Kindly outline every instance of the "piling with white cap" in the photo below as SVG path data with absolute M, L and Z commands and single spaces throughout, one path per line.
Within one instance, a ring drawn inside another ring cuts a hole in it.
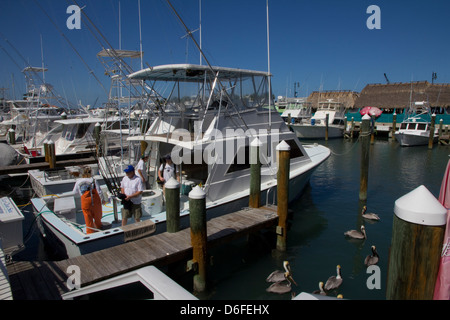
M 48 157 L 48 161 L 50 169 L 54 169 L 56 166 L 56 155 L 55 144 L 52 140 L 48 140 L 47 143 Z
M 360 136 L 361 146 L 360 174 L 360 185 L 359 200 L 363 201 L 367 200 L 368 178 L 369 174 L 369 161 L 370 139 L 370 125 L 371 117 L 367 114 L 362 117 Z
M 424 300 L 433 299 L 434 289 L 438 272 L 447 215 L 447 211 L 426 187 L 421 186 L 400 198 L 395 202 L 392 232 L 392 239 L 390 252 L 386 298 L 392 300 Z
M 260 148 L 262 144 L 258 138 L 255 138 L 250 145 L 250 188 L 249 203 L 249 207 L 254 208 L 259 208 L 261 204 L 261 169 L 260 152 Z
M 191 244 L 193 248 L 193 262 L 197 267 L 197 273 L 194 277 L 193 281 L 194 285 L 194 292 L 200 293 L 206 291 L 206 278 L 207 256 L 207 233 L 206 210 L 206 194 L 203 189 L 197 186 L 189 193 L 190 226 L 191 230 Z
M 166 220 L 167 230 L 168 233 L 177 233 L 180 229 L 180 183 L 175 179 L 172 176 L 165 184 L 166 213 L 167 221 Z
M 12 128 L 11 127 L 8 131 L 8 133 L 10 145 L 15 145 L 16 143 L 16 139 L 15 130 Z
M 277 153 L 278 170 L 277 173 L 277 213 L 278 217 L 277 238 L 277 242 L 276 246 L 277 250 L 282 252 L 286 251 L 287 244 L 287 221 L 288 211 L 289 189 L 290 161 L 290 152 L 291 148 L 284 140 L 276 147 Z

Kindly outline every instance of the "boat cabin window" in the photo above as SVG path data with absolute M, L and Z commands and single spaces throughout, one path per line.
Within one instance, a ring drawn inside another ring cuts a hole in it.
M 233 172 L 245 170 L 250 168 L 250 148 L 249 146 L 245 146 L 245 159 L 242 163 L 242 159 L 238 159 L 239 152 L 237 153 L 236 154 L 232 164 L 231 165 L 228 170 L 227 173 L 228 174 Z
M 85 123 L 81 124 L 80 123 L 77 127 L 77 130 L 75 138 L 78 139 L 79 139 L 83 138 L 85 134 L 86 134 L 88 129 L 90 125 L 91 124 Z
M 332 124 L 335 125 L 344 125 L 344 120 L 340 119 L 335 119 Z
M 416 129 L 416 125 L 418 124 L 415 123 L 412 123 L 408 124 L 408 130 L 415 130 Z
M 405 130 L 407 128 L 407 124 L 406 123 L 402 123 L 400 129 Z
M 425 123 L 422 123 L 418 124 L 417 130 L 424 130 L 424 132 L 427 128 L 427 125 Z
M 290 151 L 290 159 L 293 159 L 298 158 L 304 156 L 304 155 L 301 150 L 297 144 L 295 140 L 289 140 L 285 142 L 290 146 L 291 150 Z

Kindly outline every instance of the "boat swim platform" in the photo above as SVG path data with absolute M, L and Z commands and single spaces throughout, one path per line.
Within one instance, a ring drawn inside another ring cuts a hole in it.
M 175 233 L 166 232 L 154 235 L 113 247 L 61 261 L 46 261 L 40 262 L 18 261 L 7 265 L 14 300 L 60 300 L 62 294 L 68 292 L 67 282 L 73 272 L 68 271 L 68 267 L 75 266 L 80 267 L 80 286 L 84 287 L 147 266 L 163 267 L 179 261 L 192 259 L 193 250 L 191 244 L 190 227 Z M 208 249 L 231 241 L 255 232 L 275 226 L 278 221 L 277 206 L 267 206 L 256 209 L 252 208 L 245 208 L 235 212 L 207 220 L 207 243 Z

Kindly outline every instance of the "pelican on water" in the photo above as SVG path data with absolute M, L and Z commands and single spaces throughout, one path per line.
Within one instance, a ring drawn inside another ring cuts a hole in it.
M 364 263 L 367 267 L 372 265 L 376 265 L 377 264 L 379 260 L 379 256 L 375 246 L 373 245 L 372 244 L 371 251 L 372 249 L 372 254 L 367 256 L 365 259 Z
M 339 288 L 343 281 L 342 277 L 341 276 L 341 266 L 339 265 L 337 265 L 336 272 L 337 274 L 338 275 L 329 277 L 329 278 L 325 284 L 324 288 L 326 291 L 330 291 Z
M 361 213 L 363 218 L 370 220 L 374 220 L 379 221 L 380 219 L 380 218 L 377 214 L 373 213 L 366 213 L 367 209 L 367 206 L 363 206 L 362 213 Z
M 292 274 L 289 262 L 288 261 L 284 261 L 283 264 L 284 271 L 278 270 L 273 271 L 266 279 L 266 282 L 273 282 L 271 283 L 281 282 L 285 280 L 285 273 L 289 273 L 289 275 L 293 275 Z
M 323 282 L 319 282 L 319 290 L 317 290 L 313 291 L 313 294 L 327 295 L 325 291 L 324 290 L 324 284 Z
M 344 235 L 351 238 L 360 240 L 367 239 L 366 231 L 364 226 L 361 226 L 361 231 L 353 230 L 348 231 L 344 233 Z
M 266 290 L 268 292 L 272 293 L 283 294 L 291 292 L 292 288 L 292 283 L 297 284 L 292 277 L 292 275 L 288 272 L 286 272 L 282 275 L 284 276 L 284 280 L 271 284 Z

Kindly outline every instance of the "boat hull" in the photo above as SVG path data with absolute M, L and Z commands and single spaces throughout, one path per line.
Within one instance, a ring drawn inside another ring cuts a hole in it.
M 406 147 L 415 146 L 419 146 L 428 145 L 429 141 L 429 134 L 415 134 L 400 132 L 396 132 L 395 135 L 396 140 L 398 141 L 400 145 Z M 433 142 L 437 142 L 438 137 L 436 135 L 433 140 Z

